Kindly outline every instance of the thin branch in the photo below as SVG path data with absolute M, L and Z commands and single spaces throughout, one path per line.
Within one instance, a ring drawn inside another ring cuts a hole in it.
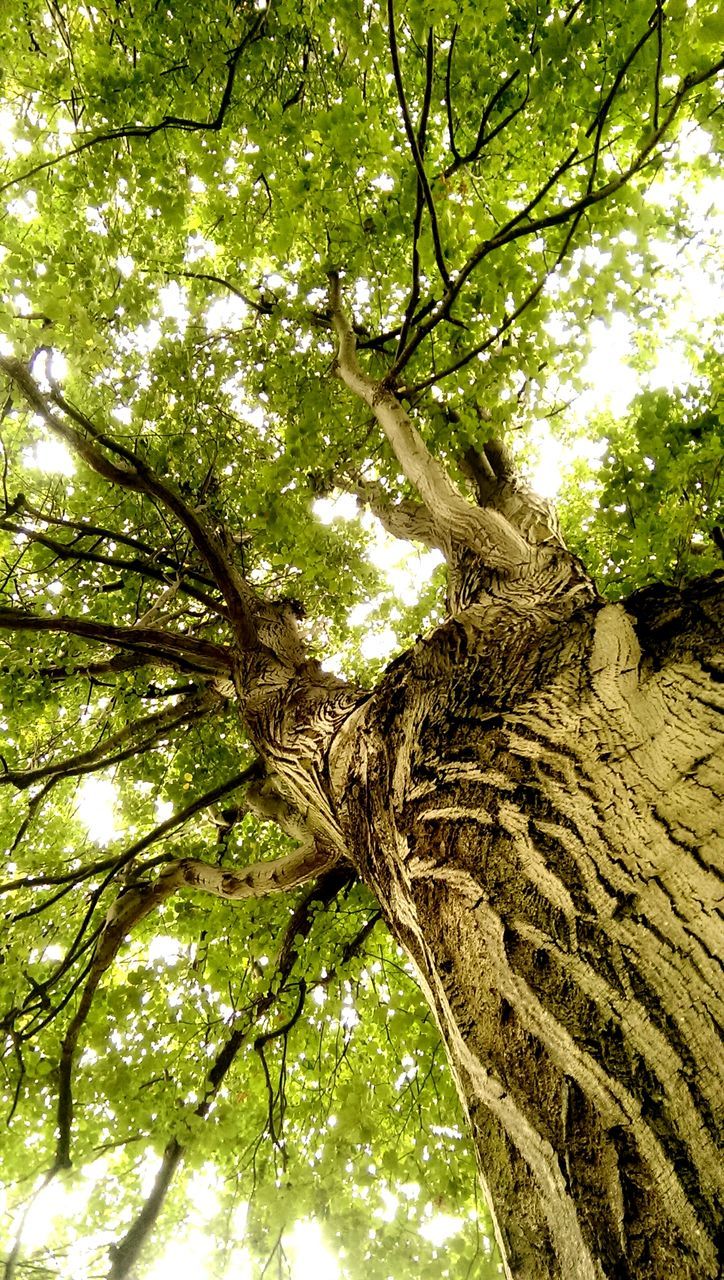
M 660 88 L 663 53 L 663 25 L 664 21 L 663 0 L 656 0 L 655 21 L 657 44 L 656 66 L 654 76 L 654 94 L 653 127 L 657 129 L 659 122 L 660 96 Z
M 486 134 L 486 128 L 491 115 L 501 98 L 520 76 L 520 69 L 515 69 L 494 92 L 483 111 L 477 137 L 475 143 L 464 156 L 456 151 L 454 161 L 444 171 L 444 178 L 449 179 L 461 168 L 477 161 L 486 147 L 523 111 L 530 97 L 530 83 L 526 84 L 525 94 L 519 103 L 509 111 L 497 125 Z
M 586 132 L 586 137 L 590 137 L 605 121 L 611 106 L 623 80 L 637 55 L 654 33 L 655 25 L 649 25 L 629 52 L 616 73 L 610 89 L 601 104 Z
M 177 575 L 182 574 L 210 587 L 214 587 L 213 579 L 180 561 L 174 556 L 158 549 L 136 537 L 81 520 L 75 520 L 47 514 L 29 502 L 24 494 L 18 494 L 16 498 L 6 506 L 5 516 L 8 517 L 21 511 L 47 525 L 53 525 L 78 531 L 78 538 L 93 537 L 103 540 L 109 540 L 128 547 L 165 565 Z
M 269 298 L 264 298 L 260 301 L 256 301 L 251 298 L 225 277 L 210 273 L 185 270 L 180 270 L 173 272 L 166 272 L 168 276 L 200 280 L 216 284 L 226 289 L 243 302 L 247 306 L 261 316 L 268 316 L 274 313 L 275 305 Z
M 71 543 L 61 542 L 35 529 L 4 518 L 0 523 L 0 528 L 23 536 L 27 541 L 41 545 L 52 552 L 56 559 L 98 564 L 112 568 L 120 572 L 138 573 L 143 577 L 168 585 L 168 572 L 139 557 L 128 559 L 104 555 L 98 552 L 82 550 Z M 225 616 L 225 611 L 218 600 L 214 600 L 205 592 L 179 578 L 178 589 L 183 593 L 201 603 L 211 612 Z
M 0 355 L 0 367 L 20 389 L 28 403 L 54 433 L 60 438 L 94 471 L 105 479 L 123 488 L 155 498 L 181 522 L 207 565 L 228 606 L 230 616 L 243 648 L 252 647 L 256 640 L 256 626 L 251 607 L 255 597 L 230 560 L 221 541 L 192 508 L 168 485 L 163 482 L 142 459 L 100 431 L 87 416 L 68 402 L 57 387 L 53 384 L 49 403 L 23 363 L 16 359 Z M 80 427 L 79 431 L 57 416 L 51 403 Z M 103 446 L 122 460 L 120 465 L 108 458 L 99 446 Z
M 196 693 L 178 704 L 129 723 L 122 729 L 85 751 L 64 759 L 25 769 L 8 769 L 0 774 L 0 785 L 9 783 L 21 790 L 47 777 L 73 777 L 118 763 L 148 748 L 172 730 L 205 714 L 215 705 L 219 705 L 223 700 L 216 690 L 205 690 L 200 694 Z
M 593 189 L 603 132 L 609 112 L 621 85 L 630 67 L 638 54 L 652 35 L 654 27 L 650 25 L 632 48 L 617 71 L 610 89 L 603 100 L 591 124 L 586 132 L 586 138 L 595 132 L 593 157 L 587 189 L 588 195 Z M 658 127 L 658 121 L 654 127 Z
M 453 26 L 446 63 L 445 84 L 445 102 L 447 119 L 449 143 L 455 162 L 459 162 L 461 158 L 455 142 L 455 130 L 452 103 L 451 83 L 452 77 L 452 63 L 459 24 L 456 22 Z
M 349 882 L 351 873 L 335 868 L 322 876 L 296 908 L 287 925 L 274 970 L 274 977 L 281 980 L 278 989 L 272 986 L 255 1000 L 251 1008 L 252 1023 L 234 1027 L 220 1048 L 207 1076 L 208 1086 L 193 1114 L 202 1119 L 208 1115 L 214 1099 L 243 1046 L 250 1040 L 254 1022 L 267 1013 L 284 994 L 298 954 L 298 939 L 307 937 L 316 917 L 313 907 L 319 903 L 326 907 Z M 152 1191 L 140 1212 L 120 1242 L 111 1248 L 112 1263 L 107 1280 L 129 1280 L 133 1267 L 153 1230 L 159 1217 L 174 1174 L 182 1161 L 185 1147 L 174 1136 L 167 1144 Z
M 408 399 L 457 372 L 496 343 L 503 335 L 538 298 L 548 280 L 565 258 L 582 215 L 581 212 L 569 228 L 554 261 L 539 277 L 531 289 L 514 311 L 505 317 L 498 327 L 482 341 L 451 364 L 414 384 L 398 391 L 400 398 Z
M 388 34 L 390 51 L 394 77 L 405 130 L 418 177 L 423 193 L 430 220 L 436 262 L 438 270 L 445 285 L 449 285 L 450 279 L 445 261 L 441 243 L 436 211 L 420 148 L 411 119 L 404 91 L 395 28 L 394 0 L 387 0 Z
M 492 236 L 477 246 L 428 318 L 410 338 L 405 349 L 390 368 L 385 380 L 387 384 L 391 384 L 422 342 L 447 315 L 469 276 L 495 250 L 520 238 L 537 235 L 543 230 L 565 224 L 600 202 L 610 198 L 622 189 L 645 165 L 678 114 L 682 104 L 692 90 L 719 74 L 724 68 L 724 57 L 703 71 L 690 73 L 681 83 L 658 127 L 652 131 L 631 162 L 620 174 L 595 190 L 590 191 L 568 204 L 536 219 L 527 217 L 531 210 L 578 156 L 577 148 L 571 152 L 523 210 Z
M 238 64 L 242 53 L 260 34 L 268 13 L 266 9 L 258 14 L 241 43 L 232 50 L 227 59 L 227 76 L 215 116 L 206 121 L 195 120 L 191 118 L 166 115 L 154 125 L 129 125 L 95 134 L 68 150 L 38 164 L 0 185 L 0 195 L 16 184 L 24 182 L 68 159 L 75 157 L 94 147 L 105 143 L 135 138 L 148 139 L 160 131 L 177 130 L 185 132 L 218 132 L 222 127 L 231 102 Z
M 420 266 L 419 241 L 425 197 L 423 186 L 418 174 L 416 193 L 416 204 L 413 222 L 412 251 L 412 282 L 410 295 L 398 341 L 398 352 L 404 349 L 405 342 L 417 308 L 420 294 Z M 421 161 L 424 155 L 427 127 L 431 102 L 434 66 L 434 34 L 431 26 L 428 35 L 426 62 L 426 79 L 423 103 L 418 131 L 418 143 Z

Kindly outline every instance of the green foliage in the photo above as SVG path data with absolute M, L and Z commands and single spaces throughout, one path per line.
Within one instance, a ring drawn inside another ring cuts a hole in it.
M 664 2 L 661 44 L 648 0 L 590 0 L 564 9 L 524 0 L 401 2 L 395 23 L 407 105 L 417 130 L 426 96 L 426 42 L 432 21 L 434 62 L 425 162 L 446 270 L 468 275 L 451 311 L 423 337 L 424 324 L 443 296 L 430 213 L 422 213 L 417 284 L 412 243 L 418 188 L 392 72 L 386 10 L 369 0 L 279 0 L 269 8 L 226 0 L 97 4 L 10 0 L 0 11 L 0 203 L 0 345 L 62 382 L 64 396 L 231 535 L 242 570 L 263 593 L 302 600 L 309 645 L 353 680 L 372 683 L 381 663 L 364 639 L 392 630 L 391 654 L 436 622 L 445 606 L 442 569 L 398 599 L 374 525 L 342 508 L 324 524 L 313 504 L 352 492 L 361 477 L 378 478 L 395 498 L 406 492 L 394 460 L 369 417 L 334 380 L 326 271 L 340 268 L 368 368 L 379 376 L 393 364 L 411 292 L 418 291 L 410 349 L 396 379 L 429 446 L 454 470 L 469 443 L 505 432 L 527 461 L 541 421 L 568 447 L 584 436 L 608 440 L 600 466 L 571 462 L 561 501 L 568 538 L 613 597 L 656 577 L 678 579 L 714 565 L 721 453 L 708 322 L 684 335 L 690 385 L 674 393 L 648 386 L 620 421 L 600 410 L 587 426 L 559 407 L 585 385 L 591 321 L 624 312 L 637 332 L 638 367 L 651 369 L 677 270 L 656 247 L 691 243 L 706 263 L 706 237 L 691 192 L 705 191 L 715 169 L 713 63 L 718 21 L 713 0 Z M 233 905 L 180 894 L 138 925 L 103 980 L 81 1035 L 74 1082 L 73 1165 L 45 1194 L 67 1183 L 68 1218 L 43 1235 L 37 1213 L 22 1258 L 56 1276 L 103 1274 L 109 1244 L 130 1225 L 170 1139 L 184 1145 L 184 1161 L 138 1272 L 146 1275 L 171 1240 L 207 1233 L 210 1276 L 241 1274 L 239 1220 L 258 1275 L 297 1221 L 315 1219 L 347 1278 L 485 1277 L 499 1274 L 453 1087 L 414 976 L 379 924 L 359 941 L 376 908 L 359 886 L 346 888 L 293 937 L 297 958 L 284 977 L 274 967 L 299 897 Z M 7 1252 L 28 1194 L 54 1162 L 60 1045 L 78 1005 L 88 949 L 61 971 L 62 957 L 99 922 L 116 889 L 101 865 L 242 768 L 251 753 L 233 704 L 222 702 L 141 742 L 137 752 L 98 767 L 106 789 L 87 790 L 80 772 L 1 791 L 0 834 L 8 856 L 3 882 L 90 872 L 56 887 L 24 883 L 1 898 L 0 1017 L 41 990 L 33 1034 L 4 1044 L 2 1176 L 9 1215 L 0 1232 Z M 219 603 L 187 538 L 161 508 L 48 447 L 48 430 L 4 387 L 0 401 L 4 511 L 0 535 L 6 603 L 45 615 L 68 614 L 131 627 L 155 608 L 168 626 L 223 641 L 226 625 L 198 592 Z M 88 670 L 110 656 L 76 637 L 19 632 L 2 651 L 0 709 L 5 769 L 23 769 L 75 757 L 199 691 L 194 679 L 145 666 Z M 233 795 L 151 845 L 144 858 L 194 856 L 238 867 L 288 850 L 274 826 L 223 817 Z M 220 1045 L 238 1027 L 244 1043 L 205 1116 L 198 1113 Z M 631 169 L 630 180 L 573 219 L 555 216 Z M 442 1248 L 418 1231 L 440 1212 L 461 1220 Z M 689 75 L 693 82 L 663 141 L 646 150 Z M 303 982 L 308 996 L 287 1034 L 254 1043 L 295 1017 Z M 87 825 L 89 805 L 113 823 Z M 204 1186 L 216 1199 L 197 1213 Z
M 709 387 L 693 388 L 676 397 L 662 390 L 640 394 L 625 420 L 602 419 L 597 429 L 608 444 L 602 464 L 593 472 L 589 464 L 578 462 L 561 497 L 561 511 L 570 544 L 580 554 L 602 591 L 613 599 L 656 580 L 680 583 L 687 578 L 713 571 L 721 561 L 721 535 L 717 533 L 724 515 L 721 477 L 724 446 L 720 408 Z

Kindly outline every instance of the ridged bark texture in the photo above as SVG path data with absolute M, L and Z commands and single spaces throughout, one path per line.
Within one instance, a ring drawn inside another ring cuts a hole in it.
M 722 1025 L 720 800 L 724 786 L 721 747 L 723 691 L 714 650 L 721 625 L 721 578 L 681 592 L 645 592 L 625 607 L 593 602 L 561 620 L 529 607 L 470 608 L 404 655 L 339 734 L 331 757 L 341 824 L 357 870 L 379 899 L 390 928 L 412 957 L 437 1018 L 471 1127 L 509 1276 L 522 1280 L 704 1280 L 718 1275 L 715 1240 L 722 1197 L 721 1126 L 724 1096 L 718 1028 Z

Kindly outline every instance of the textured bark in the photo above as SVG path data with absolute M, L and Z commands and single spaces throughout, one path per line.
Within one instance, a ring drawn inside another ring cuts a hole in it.
M 394 664 L 372 698 L 354 712 L 338 735 L 331 755 L 340 821 L 356 869 L 378 897 L 390 928 L 412 957 L 438 1021 L 467 1114 L 509 1275 L 527 1280 L 714 1278 L 717 1204 L 722 1202 L 722 1172 L 717 1150 L 724 1094 L 718 1031 L 722 1018 L 721 970 L 717 960 L 722 847 L 716 831 L 724 771 L 715 754 L 724 700 L 713 647 L 721 627 L 722 579 L 687 592 L 644 592 L 626 608 L 587 601 L 568 614 L 501 603 L 470 608 Z

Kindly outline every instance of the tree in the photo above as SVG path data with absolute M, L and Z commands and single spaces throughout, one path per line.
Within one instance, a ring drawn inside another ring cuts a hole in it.
M 389 1275 L 389 1242 L 399 1244 L 395 1275 L 441 1275 L 442 1260 L 412 1231 L 424 1203 L 467 1206 L 465 1160 L 438 1035 L 458 1091 L 506 1274 L 517 1277 L 713 1277 L 721 1187 L 716 805 L 723 785 L 715 754 L 721 693 L 717 422 L 707 327 L 689 336 L 692 382 L 680 395 L 645 389 L 625 422 L 598 424 L 610 443 L 601 472 L 568 490 L 565 542 L 553 511 L 519 475 L 528 424 L 565 419 L 565 398 L 582 382 L 588 319 L 622 310 L 639 333 L 638 364 L 650 365 L 667 292 L 656 245 L 697 242 L 685 191 L 712 170 L 717 78 L 715 6 L 666 3 L 487 4 L 229 3 L 95 5 L 24 0 L 3 12 L 6 225 L 2 305 L 4 606 L 3 694 L 7 925 L 2 954 L 6 1174 L 11 1207 L 93 1161 L 99 1178 L 84 1223 L 113 1280 L 133 1276 L 193 1200 L 193 1180 L 175 1193 L 174 1176 L 216 1163 L 222 1213 L 251 1198 L 247 1243 L 262 1267 L 284 1259 L 284 1228 L 312 1214 L 344 1245 L 346 1274 Z M 349 493 L 389 531 L 444 564 L 405 611 L 366 557 L 373 521 L 318 522 L 313 501 Z M 393 620 L 400 652 L 381 673 L 348 643 L 350 609 Z M 117 830 L 100 853 L 83 834 L 78 781 L 101 775 L 95 798 L 117 794 Z M 497 1265 L 471 1218 L 444 1262 L 451 1276 L 495 1274 Z M 62 1240 L 40 1262 L 14 1223 L 5 1277 L 39 1266 L 63 1275 Z M 370 1185 L 406 1202 L 393 1223 L 370 1216 Z M 154 1145 L 158 1163 L 144 1200 L 137 1156 Z

